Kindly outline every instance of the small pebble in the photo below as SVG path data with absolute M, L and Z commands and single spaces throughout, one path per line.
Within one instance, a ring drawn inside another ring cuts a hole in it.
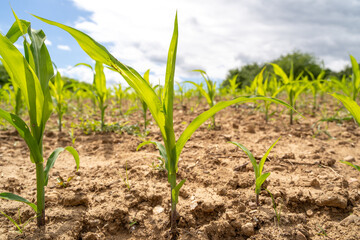
M 351 163 L 355 162 L 355 158 L 354 157 L 349 155 L 350 156 L 346 156 L 344 159 L 344 161 L 351 162 Z

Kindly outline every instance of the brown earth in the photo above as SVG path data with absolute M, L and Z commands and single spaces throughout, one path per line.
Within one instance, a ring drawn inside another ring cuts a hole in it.
M 216 116 L 218 127 L 214 130 L 208 129 L 206 124 L 196 131 L 183 150 L 179 164 L 178 180 L 187 179 L 180 193 L 178 209 L 179 214 L 178 225 L 181 239 L 294 239 L 298 240 L 315 239 L 360 239 L 360 173 L 338 161 L 345 158 L 360 165 L 360 130 L 353 121 L 322 123 L 323 130 L 327 124 L 327 131 L 334 139 L 330 138 L 325 131 L 320 131 L 315 138 L 313 133 L 318 129 L 312 126 L 321 117 L 304 114 L 306 118 L 297 117 L 296 123 L 291 127 L 286 112 L 273 115 L 267 125 L 263 119 L 263 113 L 256 111 L 249 104 L 225 109 Z M 19 234 L 10 221 L 0 214 L 0 239 L 81 239 L 85 240 L 106 239 L 166 239 L 169 228 L 170 191 L 165 172 L 154 168 L 151 163 L 157 163 L 158 151 L 150 144 L 136 152 L 136 146 L 143 141 L 140 137 L 126 133 L 110 132 L 84 134 L 79 128 L 75 133 L 76 138 L 75 147 L 79 152 L 81 160 L 80 170 L 75 173 L 75 162 L 68 153 L 60 156 L 50 174 L 49 184 L 46 188 L 46 234 L 37 229 L 35 219 L 25 226 L 23 234 Z M 35 167 L 30 161 L 26 145 L 13 129 L 0 131 L 0 192 L 10 192 L 18 194 L 35 203 L 36 192 Z M 257 159 L 261 158 L 269 146 L 281 136 L 280 140 L 271 152 L 264 166 L 264 172 L 272 172 L 264 186 L 274 195 L 280 216 L 277 220 L 270 195 L 264 189 L 260 196 L 260 206 L 255 206 L 254 173 L 248 158 L 243 151 L 227 141 L 236 141 L 248 147 Z M 55 115 L 48 125 L 44 141 L 45 157 L 57 147 L 72 145 L 66 128 L 64 133 L 57 133 Z M 30 207 L 17 202 L 1 200 L 0 210 L 18 220 L 18 208 L 23 222 L 34 216 Z M 177 138 L 195 116 L 205 110 L 205 105 L 193 112 L 176 109 L 174 115 Z M 148 138 L 161 142 L 159 130 L 151 123 Z M 56 179 L 60 176 L 65 178 L 74 175 L 67 188 L 59 186 Z M 140 113 L 130 116 L 132 122 L 141 121 Z M 124 184 L 127 168 L 130 190 Z M 66 117 L 67 125 L 73 118 Z

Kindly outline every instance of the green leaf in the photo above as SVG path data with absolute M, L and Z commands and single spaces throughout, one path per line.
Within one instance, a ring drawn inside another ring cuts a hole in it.
M 256 194 L 259 194 L 260 193 L 262 184 L 263 184 L 270 174 L 271 173 L 265 173 L 263 174 L 257 178 L 256 179 L 256 186 L 255 190 Z
M 360 106 L 354 101 L 350 98 L 349 97 L 334 93 L 333 94 L 329 94 L 331 95 L 337 99 L 342 102 L 345 107 L 351 114 L 354 118 L 360 127 Z
M 21 28 L 25 30 L 25 33 L 22 33 L 22 32 L 19 27 L 18 21 L 15 21 L 7 33 L 6 36 L 12 43 L 15 43 L 18 39 L 20 37 L 24 34 L 25 34 L 30 25 L 30 22 L 29 22 L 25 20 L 20 19 L 19 21 L 21 22 Z
M 153 144 L 158 148 L 160 155 L 165 161 L 165 167 L 167 167 L 168 166 L 166 164 L 168 161 L 167 153 L 165 148 L 163 144 L 159 142 L 155 141 L 145 141 L 143 142 L 137 146 L 136 152 L 137 151 L 143 146 L 149 144 Z M 167 172 L 169 170 L 166 168 Z
M 106 82 L 105 75 L 103 70 L 104 68 L 102 63 L 98 62 L 96 62 L 95 67 L 95 76 L 94 80 L 95 90 L 102 103 L 104 103 L 106 99 L 107 91 L 106 86 Z
M 30 117 L 32 124 L 37 124 L 35 125 L 40 126 L 42 121 L 44 101 L 44 97 L 42 89 L 39 81 L 35 73 L 17 48 L 5 37 L 0 33 L 0 55 L 6 63 L 11 73 L 12 78 L 20 88 L 24 97 L 25 102 L 29 110 Z
M 204 112 L 194 119 L 187 127 L 181 135 L 178 140 L 176 144 L 177 150 L 177 162 L 182 149 L 188 140 L 195 131 L 208 119 L 216 113 L 225 108 L 233 104 L 239 103 L 250 102 L 257 100 L 262 100 L 269 101 L 286 106 L 287 108 L 292 109 L 296 112 L 297 112 L 295 109 L 288 104 L 279 99 L 262 96 L 243 96 L 245 97 L 241 97 L 228 101 L 220 102 L 218 103 L 208 110 Z
M 176 184 L 176 187 L 172 189 L 172 198 L 176 205 L 178 203 L 178 199 L 179 193 L 180 188 L 182 187 L 186 180 L 187 179 L 183 179 L 177 186 Z
M 7 112 L 0 108 L 0 116 L 14 127 L 15 127 L 21 137 L 24 139 L 26 143 L 29 148 L 33 160 L 37 163 L 43 162 L 43 159 L 38 145 L 36 141 L 31 134 L 29 128 L 23 120 L 16 115 Z
M 10 200 L 16 201 L 24 203 L 28 205 L 36 212 L 37 212 L 37 206 L 33 203 L 32 203 L 24 198 L 21 197 L 15 194 L 6 192 L 2 192 L 4 193 L 0 193 L 0 198 Z
M 274 63 L 270 64 L 273 66 L 274 72 L 277 75 L 281 77 L 284 83 L 284 84 L 288 84 L 290 81 L 288 77 L 281 67 L 278 65 Z
M 267 158 L 267 157 L 272 149 L 280 139 L 282 137 L 279 137 L 269 148 L 265 154 L 260 161 L 259 166 L 259 173 L 261 176 L 263 168 L 265 162 Z
M 80 161 L 78 153 L 73 147 L 69 146 L 68 146 L 64 148 L 59 148 L 55 149 L 48 159 L 44 170 L 45 180 L 45 186 L 47 186 L 48 182 L 48 180 L 49 172 L 54 165 L 57 158 L 58 158 L 59 154 L 65 150 L 66 150 L 73 155 L 74 158 L 76 163 L 76 170 L 78 170 L 79 169 Z
M 353 90 L 357 90 L 359 88 L 360 84 L 360 74 L 359 65 L 356 60 L 351 54 L 350 56 L 352 67 L 353 72 L 354 76 L 354 85 L 355 89 Z
M 89 68 L 94 72 L 93 68 L 90 64 L 84 63 L 79 63 L 75 65 L 74 66 L 74 67 L 81 66 L 85 66 Z
M 248 156 L 253 166 L 254 171 L 255 175 L 256 180 L 258 178 L 260 174 L 259 173 L 259 168 L 257 163 L 256 160 L 251 152 L 243 145 L 239 143 L 230 141 L 229 143 L 231 143 L 235 145 L 244 151 Z
M 4 212 L 0 211 L 0 213 L 4 215 L 9 220 L 14 224 L 20 233 L 23 233 L 23 231 L 20 226 L 16 223 L 16 221 L 6 214 Z
M 347 165 L 352 167 L 357 170 L 360 171 L 360 166 L 350 163 L 352 162 L 345 161 L 341 160 L 343 161 L 339 161 Z
M 212 103 L 212 101 L 208 93 L 204 90 L 202 86 L 192 81 L 185 81 L 185 83 L 189 83 L 192 84 L 200 91 L 201 95 L 205 97 L 210 107 Z
M 143 78 L 150 84 L 149 78 L 150 70 L 149 68 L 144 74 L 144 77 Z
M 177 13 L 176 13 L 173 33 L 168 53 L 166 72 L 165 79 L 164 93 L 163 102 L 163 108 L 165 119 L 165 131 L 164 142 L 169 161 L 165 162 L 166 169 L 168 170 L 168 174 L 176 173 L 177 171 L 176 156 L 177 158 L 176 149 L 176 144 L 174 131 L 173 124 L 173 109 L 174 87 L 174 78 L 175 72 L 176 58 L 178 38 L 178 28 Z
M 127 82 L 136 92 L 139 96 L 141 98 L 146 102 L 153 117 L 159 127 L 165 142 L 166 141 L 165 124 L 165 118 L 161 104 L 156 94 L 149 84 L 142 78 L 140 74 L 130 67 L 125 65 L 120 62 L 113 56 L 107 51 L 107 49 L 100 44 L 84 33 L 71 27 L 52 21 L 33 15 L 35 17 L 47 23 L 58 27 L 66 31 L 73 36 L 80 46 L 91 58 L 95 60 L 103 63 L 111 67 L 115 70 L 120 73 Z

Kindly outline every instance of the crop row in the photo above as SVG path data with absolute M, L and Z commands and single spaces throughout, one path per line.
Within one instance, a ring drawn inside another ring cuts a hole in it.
M 178 28 L 177 15 L 175 18 L 174 29 L 169 48 L 164 86 L 159 85 L 153 86 L 149 80 L 149 69 L 142 77 L 135 69 L 120 62 L 103 46 L 84 33 L 71 27 L 36 16 L 38 19 L 67 31 L 79 44 L 82 49 L 96 62 L 94 68 L 90 64 L 82 63 L 76 65 L 88 66 L 93 73 L 93 84 L 89 86 L 74 82 L 70 84 L 66 83 L 52 62 L 45 43 L 46 36 L 42 30 L 34 30 L 29 22 L 18 18 L 14 12 L 15 21 L 6 35 L 0 34 L 0 52 L 1 60 L 10 77 L 11 83 L 1 89 L 1 97 L 12 106 L 12 113 L 0 108 L 0 116 L 17 130 L 28 146 L 30 153 L 30 160 L 35 164 L 37 196 L 36 204 L 12 193 L 0 193 L 0 198 L 23 202 L 31 207 L 36 213 L 37 225 L 41 228 L 45 226 L 45 188 L 48 182 L 49 173 L 60 153 L 65 150 L 72 154 L 78 170 L 80 163 L 80 158 L 73 146 L 55 149 L 45 162 L 43 152 L 43 140 L 46 124 L 54 110 L 57 114 L 59 131 L 62 131 L 62 119 L 67 110 L 67 98 L 76 98 L 79 111 L 85 98 L 93 102 L 94 109 L 100 110 L 100 131 L 106 130 L 105 113 L 108 108 L 107 102 L 110 98 L 114 99 L 120 114 L 124 114 L 123 103 L 124 99 L 140 99 L 144 118 L 144 135 L 147 130 L 147 111 L 149 110 L 162 135 L 162 142 L 146 141 L 139 145 L 138 149 L 146 144 L 155 144 L 159 151 L 170 187 L 171 211 L 170 218 L 171 228 L 170 232 L 172 240 L 177 238 L 176 208 L 178 201 L 179 192 L 186 180 L 177 181 L 178 161 L 183 148 L 194 132 L 211 117 L 211 128 L 216 128 L 215 114 L 228 106 L 248 102 L 256 103 L 265 109 L 265 120 L 269 120 L 271 103 L 281 104 L 290 110 L 290 124 L 294 123 L 294 115 L 297 101 L 302 93 L 311 91 L 313 98 L 313 112 L 318 108 L 318 97 L 328 93 L 342 103 L 360 125 L 360 108 L 356 102 L 360 87 L 360 69 L 354 57 L 350 56 L 354 75 L 339 80 L 335 78 L 323 79 L 324 71 L 316 77 L 310 72 L 305 76 L 301 73 L 295 77 L 292 67 L 288 75 L 276 63 L 264 68 L 255 78 L 250 86 L 240 90 L 235 76 L 230 82 L 229 87 L 220 90 L 203 70 L 194 70 L 202 75 L 205 81 L 205 85 L 192 82 L 185 82 L 196 87 L 194 91 L 185 91 L 184 83 L 177 83 L 179 88 L 175 91 L 174 82 L 178 37 Z M 176 139 L 173 122 L 173 110 L 176 97 L 183 106 L 184 99 L 191 97 L 191 92 L 206 99 L 209 109 L 196 117 Z M 270 174 L 262 172 L 266 158 L 279 139 L 268 150 L 258 164 L 250 151 L 242 144 L 231 141 L 247 154 L 254 168 L 255 180 L 255 189 L 257 204 L 262 185 Z M 104 72 L 104 65 L 122 76 L 131 87 L 125 89 L 119 84 L 110 92 L 106 87 L 106 80 Z M 23 36 L 24 55 L 14 46 L 15 42 Z M 23 108 L 27 110 L 27 114 L 23 114 L 28 123 L 21 118 Z M 276 98 L 282 94 L 286 97 L 286 101 Z M 343 162 L 359 170 L 359 167 L 348 162 Z M 274 73 L 265 72 L 267 68 L 272 68 Z M 216 102 L 218 98 L 227 98 L 228 100 Z M 3 213 L 16 225 L 20 228 L 12 218 Z M 341 90 L 342 94 L 335 93 Z

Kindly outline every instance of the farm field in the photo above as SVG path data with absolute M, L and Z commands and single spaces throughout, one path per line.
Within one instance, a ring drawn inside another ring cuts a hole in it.
M 289 117 L 286 112 L 274 114 L 266 124 L 263 114 L 253 108 L 253 104 L 245 104 L 223 110 L 217 116 L 218 128 L 209 130 L 210 120 L 197 130 L 186 145 L 180 158 L 178 176 L 187 180 L 180 192 L 178 207 L 178 221 L 179 239 L 360 239 L 359 220 L 360 179 L 358 171 L 338 161 L 346 159 L 358 164 L 360 159 L 359 144 L 360 130 L 353 121 L 329 122 L 327 131 L 333 138 L 321 131 L 315 138 L 313 125 L 319 118 L 305 113 L 305 118 L 297 117 L 294 125 L 288 125 Z M 2 239 L 166 239 L 169 227 L 170 193 L 165 171 L 157 169 L 152 163 L 157 164 L 158 151 L 152 144 L 135 151 L 142 141 L 141 137 L 125 131 L 84 134 L 83 130 L 77 128 L 74 134 L 76 138 L 75 145 L 80 157 L 80 169 L 75 174 L 74 161 L 69 153 L 60 156 L 49 177 L 49 184 L 46 190 L 46 234 L 42 237 L 34 219 L 25 229 L 25 233 L 20 235 L 10 221 L 0 220 L 0 235 Z M 0 190 L 16 193 L 34 203 L 36 193 L 34 167 L 30 161 L 26 145 L 13 129 L 0 131 L 1 148 Z M 279 141 L 270 153 L 264 166 L 264 171 L 271 173 L 264 185 L 273 194 L 279 214 L 277 219 L 270 195 L 263 189 L 260 195 L 260 206 L 256 206 L 254 188 L 254 173 L 249 160 L 245 153 L 228 141 L 239 142 L 248 147 L 257 159 L 261 158 L 269 146 L 280 137 Z M 58 133 L 55 114 L 49 121 L 44 140 L 44 156 L 49 156 L 51 149 L 72 144 L 70 136 L 66 132 Z M 174 127 L 177 136 L 192 119 L 208 107 L 203 103 L 193 112 L 177 106 L 174 111 Z M 23 223 L 33 215 L 29 207 L 21 203 L 3 200 L 0 209 L 16 217 L 19 209 Z M 160 141 L 161 136 L 156 126 L 150 123 L 148 138 Z M 329 115 L 342 105 L 327 97 Z M 56 183 L 59 176 L 65 179 L 70 176 L 74 176 L 66 188 Z M 133 113 L 129 125 L 142 121 L 141 113 Z M 66 117 L 65 122 L 68 129 L 71 122 L 77 122 L 78 118 Z M 120 118 L 108 116 L 107 121 L 114 122 Z M 129 186 L 125 185 L 126 171 Z
M 15 20 L 6 35 L 0 34 L 1 87 L 0 92 L 0 239 L 67 239 L 71 240 L 120 239 L 270 239 L 298 240 L 323 239 L 360 239 L 360 108 L 359 104 L 360 80 L 360 66 L 354 56 L 350 55 L 350 65 L 337 72 L 324 67 L 313 55 L 296 51 L 268 63 L 247 65 L 240 69 L 231 69 L 222 84 L 212 80 L 203 69 L 191 69 L 201 80 L 175 78 L 178 40 L 178 16 L 176 11 L 167 59 L 161 61 L 166 69 L 164 78 L 155 85 L 151 69 L 138 71 L 117 59 L 109 50 L 87 34 L 70 26 L 34 15 L 35 20 L 70 34 L 86 54 L 89 62 L 76 63 L 71 69 L 86 68 L 92 79 L 87 83 L 63 76 L 51 58 L 48 48 L 51 44 L 42 30 L 34 30 L 28 21 L 21 19 L 12 10 Z M 110 70 L 121 76 L 126 83 L 106 82 Z M 59 49 L 71 50 L 69 46 L 61 45 Z

